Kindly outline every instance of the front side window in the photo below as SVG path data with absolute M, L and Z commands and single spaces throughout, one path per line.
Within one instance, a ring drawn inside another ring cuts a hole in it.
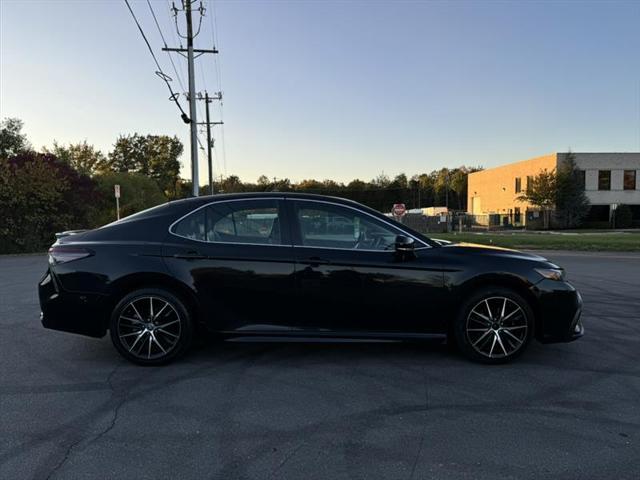
M 363 250 L 390 250 L 394 248 L 396 236 L 403 233 L 402 232 L 367 215 L 351 209 L 334 205 L 318 203 L 299 203 L 297 209 L 297 217 L 300 228 L 300 241 L 303 246 Z
M 624 181 L 623 185 L 624 190 L 635 190 L 636 188 L 636 171 L 634 170 L 625 170 L 624 173 Z
M 210 242 L 276 245 L 282 245 L 282 240 L 278 200 L 248 200 L 244 201 L 223 202 L 211 204 L 189 215 L 175 225 L 172 231 L 176 235 L 195 240 Z
M 609 170 L 599 170 L 598 173 L 598 190 L 610 190 L 611 188 L 611 171 Z

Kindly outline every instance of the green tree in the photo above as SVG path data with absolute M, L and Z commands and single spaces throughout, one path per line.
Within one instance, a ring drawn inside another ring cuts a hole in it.
M 354 179 L 345 186 L 346 190 L 355 191 L 362 191 L 367 189 L 367 183 L 358 179 Z
M 114 149 L 109 155 L 105 168 L 111 171 L 120 172 L 138 173 L 149 176 L 155 180 L 168 199 L 178 198 L 178 186 L 180 167 L 179 158 L 185 148 L 177 137 L 171 137 L 164 135 L 141 135 L 137 134 L 120 136 L 114 145 Z
M 55 240 L 54 236 L 56 232 L 71 229 L 92 227 L 91 220 L 96 205 L 99 201 L 99 194 L 92 179 L 79 173 L 53 155 L 27 152 L 12 157 L 0 159 L 0 248 L 0 253 L 28 252 L 44 250 Z
M 221 191 L 224 193 L 231 193 L 240 192 L 244 191 L 244 186 L 242 182 L 239 177 L 235 175 L 231 175 L 222 180 L 219 191 Z
M 402 173 L 397 175 L 389 185 L 389 188 L 403 189 L 407 189 L 408 187 L 408 180 L 406 174 Z
M 121 218 L 131 215 L 137 212 L 166 202 L 166 198 L 156 182 L 147 176 L 139 173 L 117 172 L 105 172 L 94 177 L 97 183 L 100 194 L 100 201 L 92 222 L 95 227 L 115 221 L 117 217 L 114 193 L 114 185 L 120 185 L 120 214 Z
M 570 150 L 562 159 L 559 165 L 557 175 L 557 191 L 555 207 L 563 221 L 565 228 L 573 228 L 579 226 L 588 214 L 590 207 L 590 203 L 585 192 L 580 170 L 576 167 L 575 156 Z
M 73 168 L 82 174 L 91 176 L 105 169 L 106 158 L 104 154 L 93 146 L 84 141 L 76 144 L 70 144 L 66 146 L 61 145 L 54 141 L 51 152 L 61 160 L 67 163 Z
M 27 151 L 31 150 L 31 146 L 27 139 L 26 134 L 22 133 L 23 124 L 22 120 L 15 118 L 4 118 L 0 123 L 0 158 L 6 158 L 14 156 Z
M 537 175 L 533 177 L 526 191 L 517 197 L 517 200 L 529 203 L 542 209 L 543 211 L 544 228 L 549 229 L 549 214 L 555 205 L 557 197 L 557 175 L 555 170 L 549 171 L 545 168 Z

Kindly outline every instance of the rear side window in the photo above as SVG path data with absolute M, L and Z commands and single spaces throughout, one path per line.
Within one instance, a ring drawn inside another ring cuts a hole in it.
M 172 230 L 174 234 L 190 239 L 208 242 L 277 245 L 282 245 L 282 233 L 278 200 L 247 200 L 216 203 L 197 210 L 176 224 Z
M 206 241 L 205 228 L 205 209 L 200 209 L 185 218 L 175 225 L 172 231 L 176 235 L 194 240 Z

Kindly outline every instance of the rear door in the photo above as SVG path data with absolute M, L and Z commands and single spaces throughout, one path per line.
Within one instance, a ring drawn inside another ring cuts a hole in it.
M 170 229 L 171 235 L 164 247 L 163 254 L 166 264 L 173 275 L 193 288 L 202 307 L 202 318 L 214 331 L 231 332 L 264 332 L 288 328 L 291 311 L 286 307 L 295 291 L 295 271 L 292 246 L 283 208 L 283 199 L 271 198 L 261 199 L 246 199 L 215 202 L 198 209 L 177 222 Z

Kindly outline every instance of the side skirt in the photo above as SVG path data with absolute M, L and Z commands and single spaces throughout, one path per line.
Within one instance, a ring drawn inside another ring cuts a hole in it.
M 333 343 L 382 342 L 419 341 L 446 341 L 447 337 L 446 333 L 406 333 L 372 332 L 367 333 L 357 332 L 290 332 L 274 331 L 270 332 L 264 331 L 224 331 L 218 333 L 224 336 L 226 340 L 237 342 L 302 342 Z

